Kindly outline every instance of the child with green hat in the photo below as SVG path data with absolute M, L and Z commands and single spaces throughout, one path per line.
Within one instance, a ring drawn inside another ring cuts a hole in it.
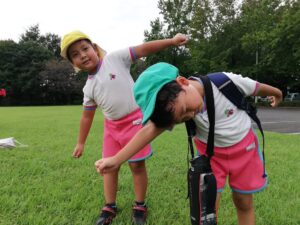
M 193 77 L 187 78 L 179 76 L 179 72 L 176 67 L 166 63 L 157 63 L 145 70 L 138 78 L 134 86 L 134 96 L 144 115 L 142 122 L 144 126 L 119 153 L 113 157 L 103 159 L 96 161 L 95 165 L 98 172 L 102 175 L 115 170 L 126 160 L 144 146 L 149 143 L 164 131 L 171 128 L 175 125 L 193 118 L 196 125 L 196 134 L 194 139 L 199 155 L 206 154 L 206 145 L 209 128 L 209 123 L 205 100 L 205 91 L 202 83 L 199 77 Z M 214 156 L 210 159 L 213 172 L 216 177 L 218 191 L 216 205 L 216 209 L 218 209 L 221 193 L 225 185 L 227 177 L 229 178 L 229 184 L 232 190 L 232 195 L 233 201 L 237 210 L 238 220 L 238 224 L 251 225 L 255 225 L 255 218 L 252 194 L 265 188 L 267 183 L 266 177 L 261 175 L 265 172 L 257 138 L 252 128 L 251 119 L 245 111 L 238 108 L 228 99 L 224 96 L 216 86 L 212 83 L 212 87 L 215 106 L 215 129 Z M 282 99 L 282 94 L 280 90 L 267 84 L 260 83 L 249 78 L 239 75 L 231 73 L 223 72 L 238 88 L 245 96 L 267 96 L 272 107 L 277 106 Z
M 84 149 L 84 145 L 90 130 L 93 120 L 96 108 L 101 108 L 105 118 L 104 125 L 104 136 L 102 156 L 104 158 L 114 156 L 141 128 L 142 114 L 135 101 L 132 91 L 134 82 L 130 73 L 130 65 L 138 59 L 172 46 L 179 46 L 187 43 L 187 37 L 182 34 L 178 34 L 170 39 L 159 40 L 147 42 L 137 46 L 125 48 L 108 54 L 98 45 L 94 43 L 88 36 L 80 31 L 73 31 L 64 36 L 61 43 L 61 56 L 70 61 L 76 70 L 85 70 L 89 75 L 83 90 L 84 95 L 83 104 L 83 110 L 77 143 L 73 153 L 73 157 L 78 158 L 82 156 Z M 144 224 L 147 214 L 147 209 L 145 201 L 147 186 L 147 174 L 145 164 L 145 160 L 153 154 L 150 145 L 146 145 L 141 148 L 135 154 L 128 158 L 129 165 L 133 176 L 135 196 L 135 202 L 133 206 L 133 220 L 134 224 Z M 118 169 L 113 172 L 104 175 L 104 190 L 105 204 L 95 225 L 105 225 L 110 224 L 116 215 L 117 209 L 116 202 L 116 198 L 118 179 Z

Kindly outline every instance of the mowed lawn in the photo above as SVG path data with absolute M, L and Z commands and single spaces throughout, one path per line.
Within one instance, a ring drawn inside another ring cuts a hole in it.
M 94 162 L 101 157 L 101 153 L 103 126 L 103 118 L 101 113 L 97 112 L 85 149 L 84 155 L 79 159 L 73 159 L 71 155 L 76 142 L 82 106 L 59 106 L 55 107 L 0 107 L 0 138 L 13 137 L 29 147 L 9 150 L 0 149 L 0 225 L 93 225 L 104 202 L 103 193 L 103 179 L 95 171 Z M 147 203 L 149 207 L 148 225 L 189 225 L 189 203 L 187 199 L 187 145 L 185 129 L 183 125 L 179 125 L 171 132 L 166 132 L 153 142 L 154 155 L 147 163 L 149 178 L 149 183 Z M 266 132 L 266 165 L 269 178 L 269 185 L 266 190 L 255 195 L 257 225 L 300 225 L 300 135 L 288 135 Z M 131 214 L 131 208 L 134 198 L 131 175 L 128 167 L 125 163 L 119 174 L 118 204 L 119 212 L 114 225 L 130 224 Z M 219 224 L 230 225 L 236 224 L 236 214 L 233 205 L 229 188 L 227 187 L 222 197 L 219 218 Z

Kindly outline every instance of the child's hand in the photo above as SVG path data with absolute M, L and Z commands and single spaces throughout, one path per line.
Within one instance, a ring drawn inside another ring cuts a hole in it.
M 108 173 L 119 169 L 120 165 L 116 162 L 114 157 L 107 157 L 109 158 L 104 158 L 99 160 L 95 162 L 95 165 L 97 172 L 103 176 L 106 173 Z
M 274 96 L 269 96 L 267 97 L 268 101 L 272 107 L 274 107 L 278 106 L 278 105 L 282 100 L 282 98 Z
M 73 156 L 74 158 L 78 158 L 81 157 L 84 150 L 84 145 L 80 144 L 77 144 L 73 152 Z
M 188 37 L 186 35 L 179 33 L 177 34 L 172 38 L 175 46 L 180 46 L 186 44 L 188 41 Z
M 272 86 L 262 83 L 260 83 L 258 93 L 257 91 L 257 96 L 267 96 L 267 99 L 269 103 L 272 107 L 276 107 L 282 100 L 282 94 L 281 90 Z

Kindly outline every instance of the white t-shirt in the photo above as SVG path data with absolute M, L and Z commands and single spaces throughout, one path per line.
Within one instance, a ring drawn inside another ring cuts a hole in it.
M 93 110 L 99 106 L 102 110 L 105 118 L 112 120 L 117 120 L 127 115 L 137 109 L 138 107 L 135 101 L 132 90 L 134 82 L 130 73 L 130 67 L 136 58 L 133 48 L 128 48 L 113 52 L 105 56 L 98 71 L 95 75 L 89 75 L 85 85 L 83 89 L 84 95 L 83 105 L 85 110 Z
M 245 111 L 239 109 L 219 91 L 217 87 L 212 83 L 212 87 L 214 96 L 215 112 L 215 146 L 220 147 L 226 147 L 231 146 L 237 143 L 243 139 L 248 133 L 251 126 L 251 120 Z M 227 75 L 239 89 L 243 95 L 248 96 L 255 95 L 258 89 L 259 83 L 249 78 L 244 77 L 232 73 L 222 72 Z M 202 111 L 195 116 L 194 120 L 197 126 L 196 132 L 196 136 L 203 142 L 207 142 L 209 127 L 209 121 L 205 103 Z

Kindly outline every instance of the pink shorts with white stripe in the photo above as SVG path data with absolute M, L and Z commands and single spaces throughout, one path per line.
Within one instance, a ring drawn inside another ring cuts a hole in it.
M 104 158 L 113 156 L 117 154 L 130 140 L 142 127 L 142 120 L 143 116 L 139 108 L 138 109 L 126 116 L 118 120 L 111 120 L 105 119 L 104 126 L 104 137 L 102 157 Z M 151 145 L 149 144 L 142 149 L 131 158 L 130 158 L 129 162 L 134 162 L 144 160 L 152 155 Z
M 260 151 L 258 142 L 257 138 L 252 129 L 250 129 L 247 135 L 238 143 L 232 146 L 226 147 L 214 147 L 214 155 L 211 159 L 211 165 L 215 176 L 216 176 L 218 192 L 222 191 L 225 185 L 227 177 L 230 186 L 233 191 L 240 193 L 249 194 L 257 192 L 265 188 L 267 184 L 267 178 L 263 177 L 264 171 L 262 156 Z M 201 155 L 205 154 L 206 148 L 206 144 L 202 142 L 195 138 L 194 140 L 199 154 Z

